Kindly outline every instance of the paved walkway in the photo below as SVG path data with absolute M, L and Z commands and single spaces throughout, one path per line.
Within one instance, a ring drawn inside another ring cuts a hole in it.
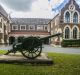
M 44 52 L 51 52 L 60 53 L 73 54 L 80 54 L 80 48 L 63 48 L 59 46 L 58 47 L 54 47 L 49 45 L 44 45 L 43 48 L 44 46 L 43 51 Z M 9 46 L 4 46 L 0 45 L 0 50 L 9 50 L 13 47 Z
M 0 50 L 8 50 L 12 49 L 12 46 L 8 45 L 0 45 Z
M 80 48 L 68 48 L 56 47 L 51 46 L 47 45 L 45 45 L 43 49 L 43 52 L 51 52 L 60 53 L 73 54 L 80 54 Z

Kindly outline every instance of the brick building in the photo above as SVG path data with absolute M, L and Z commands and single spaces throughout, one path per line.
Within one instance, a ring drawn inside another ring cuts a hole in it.
M 10 30 L 9 31 L 10 27 L 9 29 L 10 25 L 10 20 L 8 15 L 4 9 L 3 9 L 1 5 L 0 6 L 0 44 L 10 43 L 9 42 L 8 37 L 8 33 Z
M 51 19 L 34 18 L 12 18 L 11 21 L 12 22 L 10 26 L 10 30 L 11 29 L 9 33 L 9 38 L 10 42 L 15 42 L 13 41 L 19 38 L 19 37 L 23 37 L 36 36 L 43 37 L 51 35 L 49 34 L 51 33 L 47 31 L 49 31 L 48 28 L 50 29 L 48 26 L 48 24 L 50 20 Z M 48 44 L 49 42 L 49 40 L 46 40 L 45 43 Z
M 49 23 L 48 25 L 50 26 L 50 31 L 51 35 L 52 35 L 56 33 L 60 33 L 64 34 L 60 37 L 56 37 L 51 39 L 52 43 L 58 43 L 58 44 L 64 39 L 69 40 L 67 39 L 72 39 L 70 40 L 75 39 L 80 39 L 80 8 L 78 4 L 77 4 L 75 0 L 69 0 L 69 1 L 60 11 Z

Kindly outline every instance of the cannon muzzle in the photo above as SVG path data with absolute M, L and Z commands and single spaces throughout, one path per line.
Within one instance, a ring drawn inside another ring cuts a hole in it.
M 59 36 L 63 33 L 59 33 L 49 36 L 41 38 L 39 39 L 43 40 L 48 39 L 54 37 Z

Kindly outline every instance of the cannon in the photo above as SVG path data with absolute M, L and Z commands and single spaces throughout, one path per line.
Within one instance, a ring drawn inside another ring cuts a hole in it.
M 47 39 L 57 36 L 61 35 L 61 33 L 57 33 L 59 34 L 56 34 L 42 38 L 38 37 L 35 37 L 31 36 L 23 39 L 21 43 L 15 43 L 11 46 L 14 47 L 5 54 L 6 55 L 7 55 L 12 52 L 15 53 L 18 51 L 22 53 L 23 56 L 30 59 L 34 59 L 39 56 L 40 56 L 41 52 L 42 52 L 42 48 L 43 42 L 46 38 Z

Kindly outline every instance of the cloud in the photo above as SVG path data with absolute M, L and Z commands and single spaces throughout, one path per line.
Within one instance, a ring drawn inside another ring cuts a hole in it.
M 78 5 L 80 6 L 80 0 L 77 0 Z
M 21 18 L 22 17 L 31 18 L 29 17 L 34 18 L 32 17 L 36 18 L 34 17 L 39 18 L 53 18 L 57 13 L 56 11 L 56 13 L 53 11 L 52 10 L 53 6 L 54 8 L 58 6 L 60 6 L 58 5 L 64 1 L 65 0 L 51 0 L 51 2 L 48 2 L 48 0 L 0 0 L 0 3 L 3 7 L 11 16 L 12 17 L 20 17 Z
M 50 5 L 55 8 L 63 2 L 65 0 L 51 0 Z
M 51 12 L 49 5 L 47 0 L 39 0 L 35 1 L 32 5 L 31 11 L 23 12 L 15 12 L 10 15 L 13 17 L 21 17 L 34 18 L 52 18 L 53 14 L 53 12 Z M 51 15 L 52 15 L 52 16 L 51 17 Z
M 0 0 L 1 3 L 5 5 L 9 8 L 16 11 L 30 11 L 32 6 L 32 3 L 37 0 Z

